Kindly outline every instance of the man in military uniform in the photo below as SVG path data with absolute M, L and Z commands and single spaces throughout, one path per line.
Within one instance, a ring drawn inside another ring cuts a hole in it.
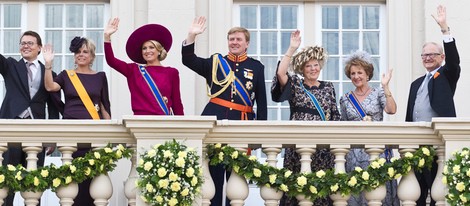
M 208 93 L 210 100 L 204 109 L 201 115 L 216 115 L 217 119 L 242 120 L 267 120 L 267 105 L 263 64 L 257 60 L 247 57 L 247 49 L 249 45 L 250 37 L 249 33 L 245 28 L 237 27 L 230 29 L 227 36 L 229 53 L 224 56 L 216 53 L 209 58 L 201 58 L 195 55 L 194 50 L 195 37 L 205 31 L 205 17 L 196 17 L 189 30 L 187 38 L 183 43 L 182 52 L 182 60 L 183 64 L 205 78 L 207 83 Z M 211 205 L 216 206 L 222 206 L 222 195 L 224 179 L 224 169 L 220 166 L 211 166 L 210 171 L 216 187 L 216 196 L 211 200 Z M 257 109 L 256 115 L 252 108 L 255 101 Z M 229 205 L 228 200 L 225 204 Z

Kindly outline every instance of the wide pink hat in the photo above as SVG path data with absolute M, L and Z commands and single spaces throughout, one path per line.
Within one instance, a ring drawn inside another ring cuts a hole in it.
M 126 51 L 129 58 L 134 62 L 142 64 L 147 64 L 142 55 L 142 47 L 143 43 L 149 40 L 153 40 L 157 41 L 164 47 L 167 52 L 170 50 L 172 43 L 172 36 L 169 30 L 165 27 L 161 25 L 157 24 L 147 24 L 137 29 L 132 33 L 128 39 L 126 46 Z

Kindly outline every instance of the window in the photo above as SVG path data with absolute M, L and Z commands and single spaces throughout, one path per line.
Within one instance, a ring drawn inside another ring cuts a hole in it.
M 357 50 L 364 50 L 370 54 L 374 63 L 374 75 L 370 82 L 371 87 L 380 87 L 380 74 L 386 71 L 385 48 L 385 34 L 384 17 L 385 5 L 372 4 L 370 5 L 322 5 L 318 6 L 317 13 L 322 15 L 317 24 L 322 26 L 317 36 L 322 37 L 320 41 L 329 53 L 329 57 L 327 63 L 322 71 L 322 79 L 334 82 L 338 102 L 342 94 L 354 89 L 354 86 L 344 73 L 344 59 L 348 54 Z
M 51 43 L 54 47 L 55 54 L 53 70 L 58 73 L 64 69 L 70 69 L 74 68 L 74 56 L 69 50 L 71 40 L 76 36 L 86 37 L 92 40 L 96 46 L 96 56 L 92 68 L 96 71 L 107 71 L 107 66 L 104 61 L 103 40 L 103 30 L 108 18 L 107 11 L 109 10 L 108 5 L 104 4 L 44 4 L 44 27 L 44 43 Z
M 268 107 L 268 120 L 288 120 L 290 113 L 288 102 L 278 103 L 272 101 L 270 95 L 271 83 L 276 71 L 277 63 L 289 46 L 291 32 L 302 26 L 302 7 L 298 4 L 235 4 L 234 21 L 234 26 L 239 25 L 246 28 L 250 31 L 251 38 L 248 50 L 248 55 L 261 61 L 265 67 L 265 81 L 267 93 Z

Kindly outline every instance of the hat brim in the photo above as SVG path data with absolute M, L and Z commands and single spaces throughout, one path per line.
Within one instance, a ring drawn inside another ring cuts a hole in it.
M 129 58 L 134 62 L 142 64 L 147 64 L 142 55 L 142 44 L 149 40 L 154 40 L 160 43 L 164 47 L 167 52 L 170 50 L 172 43 L 172 36 L 169 30 L 165 27 L 161 25 L 157 24 L 149 24 L 142 26 L 134 31 L 129 37 L 126 46 L 126 52 Z

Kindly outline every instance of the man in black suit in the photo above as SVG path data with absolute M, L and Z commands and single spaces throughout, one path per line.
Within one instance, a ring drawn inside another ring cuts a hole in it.
M 440 44 L 432 42 L 424 44 L 421 55 L 423 65 L 427 70 L 426 75 L 419 78 L 412 83 L 409 95 L 407 108 L 406 121 L 411 122 L 425 121 L 430 122 L 433 117 L 456 117 L 455 107 L 453 97 L 455 93 L 456 87 L 461 72 L 459 55 L 456 47 L 455 40 L 450 34 L 450 29 L 447 24 L 446 19 L 446 8 L 440 4 L 437 9 L 437 16 L 432 15 L 440 27 L 443 34 L 444 50 Z M 426 169 L 421 173 L 416 173 L 417 178 L 421 189 L 421 195 L 417 203 L 418 206 L 425 206 L 428 191 L 431 187 L 437 172 L 437 165 L 434 161 L 431 171 Z M 435 201 L 431 199 L 431 206 L 435 205 Z M 445 59 L 445 65 L 442 64 Z
M 7 58 L 0 54 L 0 73 L 4 78 L 6 90 L 6 94 L 0 110 L 0 118 L 9 119 L 46 119 L 47 116 L 50 119 L 59 119 L 58 107 L 60 104 L 60 93 L 51 94 L 46 91 L 44 85 L 44 78 L 45 66 L 37 59 L 42 47 L 42 42 L 40 37 L 35 31 L 25 31 L 21 37 L 19 45 L 22 59 L 19 61 L 10 57 Z M 19 147 L 9 147 L 7 152 L 4 155 L 3 165 L 12 164 L 12 165 L 25 164 L 25 155 Z M 12 206 L 14 195 L 10 193 L 5 202 L 5 206 Z M 38 154 L 38 166 L 43 166 L 44 162 L 44 151 Z M 48 112 L 46 113 L 46 103 Z

